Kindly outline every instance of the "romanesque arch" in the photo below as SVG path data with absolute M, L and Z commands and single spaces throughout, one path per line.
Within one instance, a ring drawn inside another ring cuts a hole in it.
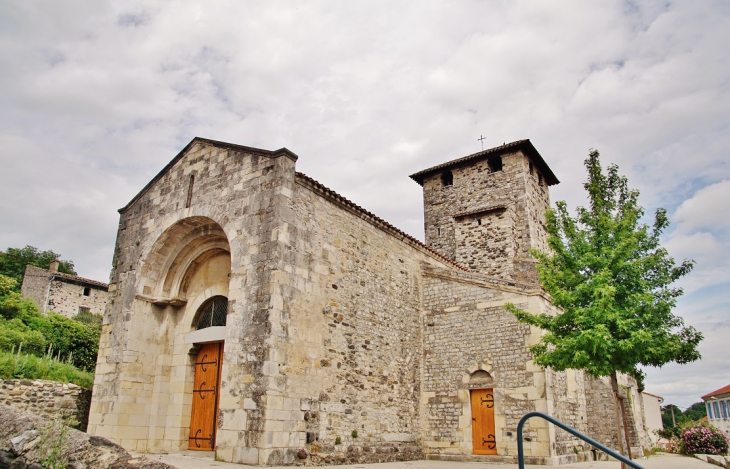
M 196 408 L 196 396 L 203 396 L 202 403 L 217 402 L 226 328 L 224 319 L 227 313 L 231 265 L 230 243 L 222 227 L 209 217 L 194 216 L 178 221 L 164 231 L 155 241 L 141 264 L 136 284 L 137 299 L 150 304 L 149 314 L 159 320 L 157 356 L 169 357 L 170 366 L 160 367 L 153 378 L 155 389 L 168 390 L 155 395 L 160 415 L 163 409 L 167 412 L 166 427 L 175 429 L 169 433 L 177 435 L 178 441 L 170 443 L 179 449 L 193 449 L 210 450 L 215 447 L 215 436 L 217 405 Z M 209 327 L 199 327 L 199 319 L 210 309 L 211 314 L 215 312 L 216 320 L 211 317 Z

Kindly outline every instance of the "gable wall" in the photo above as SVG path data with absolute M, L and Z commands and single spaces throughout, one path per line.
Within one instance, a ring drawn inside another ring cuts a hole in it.
M 188 355 L 191 345 L 183 342 L 184 333 L 191 331 L 195 311 L 206 298 L 220 293 L 229 297 L 229 310 L 220 402 L 227 411 L 218 421 L 222 431 L 233 426 L 242 433 L 248 444 L 256 445 L 261 438 L 263 427 L 258 403 L 270 384 L 263 372 L 264 363 L 268 358 L 267 334 L 270 299 L 268 270 L 261 267 L 277 256 L 278 240 L 272 239 L 271 232 L 277 224 L 277 207 L 287 195 L 287 181 L 294 181 L 294 162 L 284 156 L 276 158 L 195 141 L 184 155 L 141 194 L 121 213 L 110 286 L 111 304 L 104 319 L 88 433 L 111 438 L 130 450 L 153 451 L 174 451 L 187 448 L 195 357 Z M 224 275 L 227 285 L 220 285 L 218 274 L 211 276 L 209 288 L 193 288 L 183 306 L 156 304 L 151 301 L 164 294 L 161 288 L 167 269 L 179 268 L 172 260 L 180 248 L 213 239 L 230 251 L 230 280 Z M 186 207 L 190 175 L 196 175 L 190 207 Z M 256 405 L 244 403 L 244 395 Z

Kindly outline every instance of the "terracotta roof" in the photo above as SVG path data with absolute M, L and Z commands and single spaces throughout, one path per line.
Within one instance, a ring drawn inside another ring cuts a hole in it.
M 306 175 L 300 172 L 296 172 L 296 177 L 307 183 L 320 192 L 324 196 L 334 201 L 369 222 L 397 236 L 399 236 L 413 244 L 428 251 L 443 261 L 463 271 L 469 272 L 469 269 L 457 263 L 430 247 L 370 212 Z
M 26 265 L 26 275 L 28 275 L 29 267 L 31 270 L 42 271 L 46 275 L 52 276 L 63 281 L 67 281 L 81 285 L 87 285 L 99 287 L 104 290 L 108 290 L 108 284 L 94 280 L 89 279 L 69 274 L 58 272 L 52 272 L 49 270 L 34 266 L 29 264 L 30 265 Z
M 486 159 L 493 156 L 510 152 L 517 150 L 522 150 L 533 162 L 541 171 L 548 185 L 554 185 L 559 183 L 559 181 L 542 157 L 532 144 L 529 139 L 525 139 L 509 143 L 460 158 L 414 173 L 410 177 L 422 186 L 426 176 L 447 168 L 457 166 L 466 162 L 470 162 L 476 160 Z
M 173 167 L 195 143 L 203 143 L 218 147 L 227 148 L 236 151 L 240 151 L 249 153 L 253 153 L 274 158 L 281 156 L 285 156 L 297 162 L 298 156 L 286 148 L 282 148 L 274 151 L 261 149 L 207 139 L 199 137 L 195 137 L 135 196 L 128 204 L 118 210 L 119 213 L 123 213 L 138 199 Z
M 723 394 L 727 394 L 730 393 L 730 385 L 726 386 L 715 391 L 714 391 L 700 397 L 703 399 Z
M 97 286 L 101 287 L 108 290 L 108 284 L 101 282 L 68 274 L 63 273 L 59 272 L 48 272 L 57 278 L 72 281 L 70 282 L 75 282 Z

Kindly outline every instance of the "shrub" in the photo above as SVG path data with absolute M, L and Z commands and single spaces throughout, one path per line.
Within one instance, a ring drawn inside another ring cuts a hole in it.
M 26 352 L 35 355 L 42 356 L 46 351 L 47 344 L 45 338 L 42 333 L 32 330 L 19 319 L 17 318 L 8 321 L 0 320 L 0 350 L 19 350 L 22 348 Z
M 722 431 L 710 425 L 699 423 L 689 426 L 683 430 L 680 436 L 681 442 L 681 451 L 686 454 L 727 454 L 729 445 L 728 440 L 728 436 Z
M 24 322 L 33 330 L 39 331 L 53 348 L 54 355 L 61 359 L 71 359 L 73 364 L 82 369 L 90 371 L 94 370 L 98 351 L 98 345 L 100 329 L 96 324 L 85 324 L 49 311 L 46 315 L 39 314 L 25 317 Z
M 72 365 L 47 357 L 38 357 L 22 353 L 13 353 L 0 351 L 0 379 L 26 379 L 33 380 L 37 379 L 50 380 L 65 383 L 73 383 L 78 385 L 90 390 L 93 386 L 94 377 L 93 373 L 80 370 Z

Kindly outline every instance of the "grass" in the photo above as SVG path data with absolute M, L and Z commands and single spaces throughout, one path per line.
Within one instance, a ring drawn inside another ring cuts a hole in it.
M 93 373 L 80 370 L 70 364 L 48 357 L 38 357 L 31 355 L 4 351 L 0 351 L 0 379 L 8 379 L 49 380 L 64 383 L 72 383 L 88 389 L 92 389 L 94 378 Z

